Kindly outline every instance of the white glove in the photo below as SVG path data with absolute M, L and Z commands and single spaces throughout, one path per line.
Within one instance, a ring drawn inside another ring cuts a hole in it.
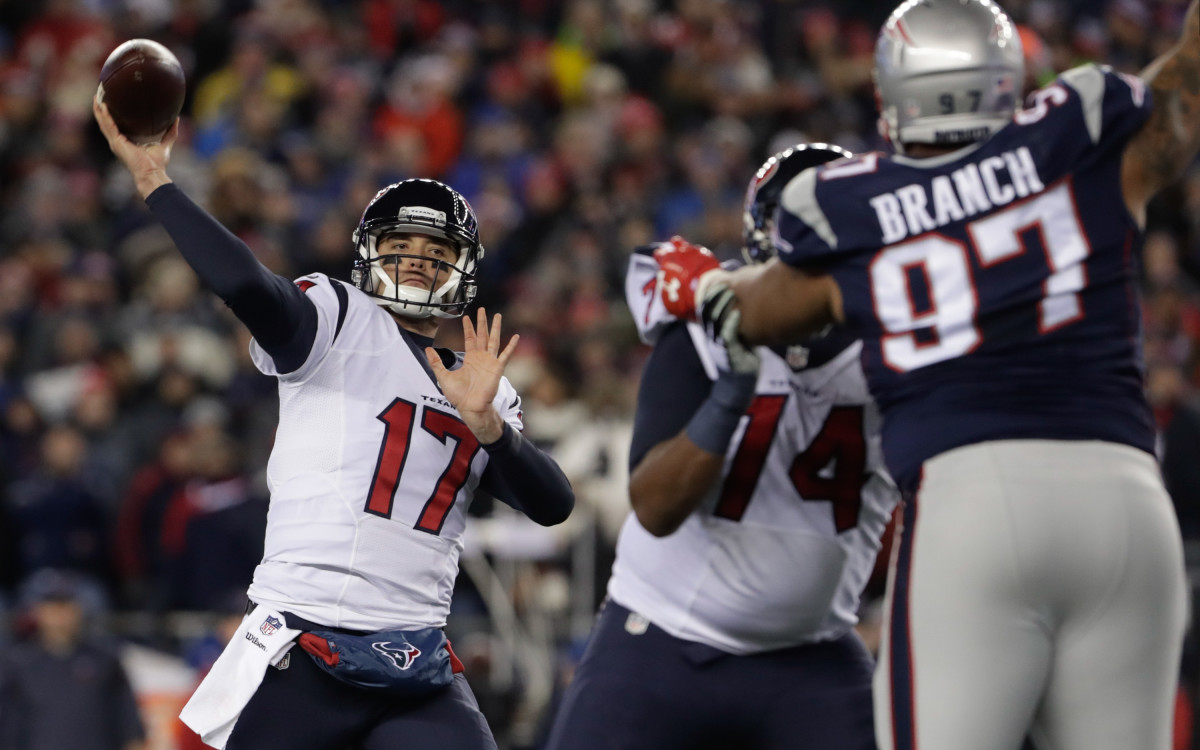
M 740 310 L 736 307 L 737 300 L 725 277 L 716 277 L 712 272 L 702 277 L 702 282 L 711 279 L 710 283 L 704 284 L 698 289 L 701 320 L 712 327 L 713 333 L 724 345 L 728 354 L 729 365 L 732 372 L 741 375 L 757 374 L 760 364 L 760 360 L 754 348 L 746 345 L 742 340 L 739 333 L 740 323 Z

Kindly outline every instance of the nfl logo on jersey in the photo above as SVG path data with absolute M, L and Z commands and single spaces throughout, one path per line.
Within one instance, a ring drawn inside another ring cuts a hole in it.
M 277 618 L 270 616 L 269 615 L 260 627 L 260 631 L 265 635 L 272 635 L 278 628 L 282 627 L 282 622 Z
M 787 348 L 785 358 L 788 365 L 792 370 L 797 371 L 806 368 L 808 365 L 810 354 L 809 348 L 798 345 L 792 345 Z
M 625 629 L 628 633 L 635 636 L 644 634 L 648 629 L 650 623 L 647 618 L 635 612 L 630 612 L 626 620 Z

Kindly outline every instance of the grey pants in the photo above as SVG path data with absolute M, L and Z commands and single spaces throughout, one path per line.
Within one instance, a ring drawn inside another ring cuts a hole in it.
M 874 683 L 876 735 L 881 750 L 1017 750 L 1027 732 L 1042 750 L 1168 750 L 1186 610 L 1186 585 L 1180 531 L 1155 458 L 1135 448 L 1098 441 L 1011 440 L 982 443 L 946 452 L 924 463 L 920 489 L 904 508 L 904 524 L 889 576 L 887 623 Z

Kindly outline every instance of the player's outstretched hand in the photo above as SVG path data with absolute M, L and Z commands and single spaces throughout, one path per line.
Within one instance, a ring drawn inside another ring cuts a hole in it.
M 495 442 L 502 436 L 503 420 L 493 404 L 505 366 L 515 350 L 520 335 L 514 335 L 502 351 L 500 346 L 501 314 L 495 314 L 489 331 L 486 310 L 479 308 L 474 326 L 469 315 L 463 315 L 464 345 L 464 358 L 461 366 L 454 370 L 447 369 L 434 349 L 426 347 L 426 355 L 444 396 L 454 406 L 465 423 L 479 441 L 484 444 Z
M 178 119 L 164 135 L 160 142 L 140 146 L 135 144 L 120 133 L 105 104 L 93 98 L 93 111 L 95 118 L 113 153 L 124 165 L 134 178 L 139 193 L 145 198 L 158 187 L 171 181 L 165 172 L 169 162 L 171 149 L 178 137 L 179 123 Z
M 698 316 L 696 292 L 701 277 L 708 272 L 721 269 L 716 257 L 708 249 L 688 242 L 679 236 L 675 236 L 667 243 L 663 243 L 654 252 L 654 258 L 659 263 L 658 286 L 666 310 L 677 318 L 685 320 L 696 320 Z

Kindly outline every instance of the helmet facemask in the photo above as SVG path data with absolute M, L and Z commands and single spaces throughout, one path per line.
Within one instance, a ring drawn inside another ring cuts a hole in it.
M 453 261 L 406 253 L 388 253 L 380 255 L 377 251 L 379 238 L 400 231 L 393 227 L 380 229 L 365 236 L 358 244 L 352 279 L 357 287 L 378 300 L 380 304 L 398 314 L 413 318 L 443 317 L 452 318 L 461 316 L 476 294 L 474 270 L 478 262 L 469 250 L 450 240 L 459 257 Z M 428 289 L 399 284 L 386 266 L 391 262 L 403 263 L 410 258 L 431 265 L 436 286 Z
M 356 252 L 351 278 L 356 287 L 396 314 L 415 319 L 460 317 L 476 296 L 476 269 L 484 251 L 478 242 L 474 213 L 461 195 L 439 182 L 431 180 L 408 180 L 382 189 L 367 208 L 353 236 Z M 398 233 L 419 234 L 447 241 L 459 253 L 453 262 L 412 253 L 378 253 L 379 240 L 387 235 Z M 435 287 L 426 289 L 397 283 L 387 266 L 390 262 L 405 263 L 409 259 L 418 260 L 432 267 Z

